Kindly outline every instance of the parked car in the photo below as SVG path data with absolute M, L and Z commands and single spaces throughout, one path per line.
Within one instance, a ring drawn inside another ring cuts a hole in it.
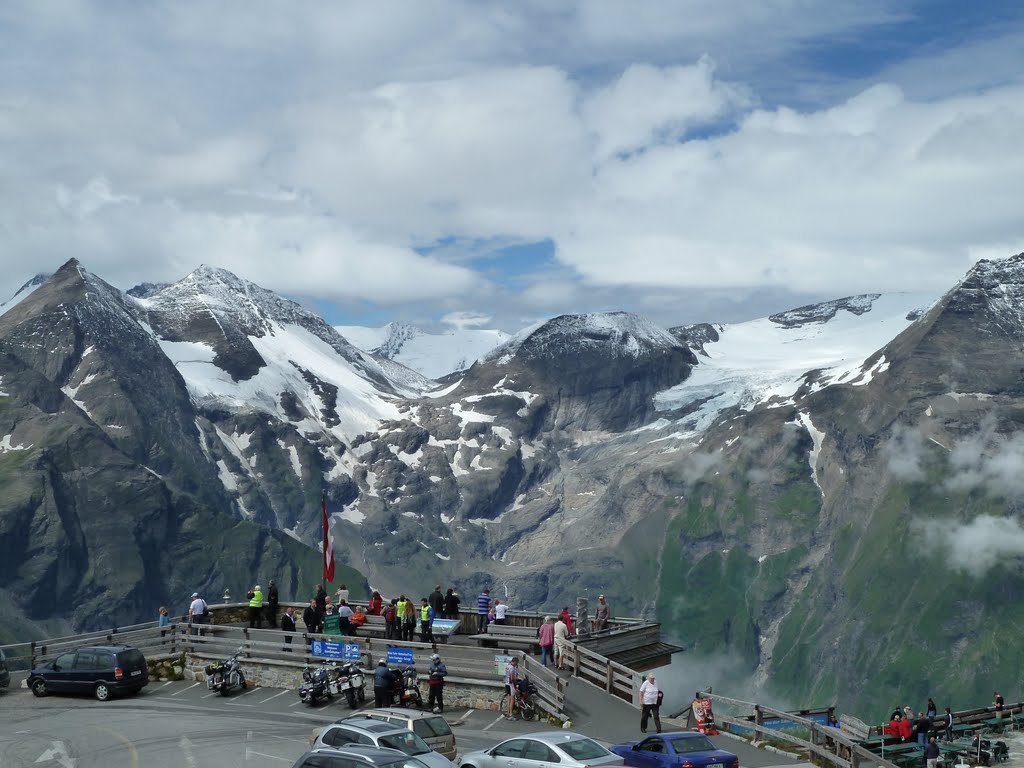
M 467 753 L 459 762 L 462 768 L 534 768 L 543 764 L 548 765 L 557 764 L 559 768 L 584 768 L 588 766 L 624 765 L 623 757 L 611 752 L 591 738 L 575 732 L 559 730 L 555 731 L 532 733 L 527 736 L 508 739 L 489 749 Z
M 735 754 L 717 748 L 707 736 L 698 732 L 678 731 L 660 733 L 640 740 L 612 746 L 610 750 L 624 758 L 626 765 L 638 768 L 739 768 L 739 759 Z
M 356 717 L 367 717 L 385 721 L 402 727 L 412 731 L 426 742 L 431 749 L 454 762 L 457 756 L 456 738 L 447 721 L 441 715 L 400 708 L 374 708 L 360 711 Z
M 37 697 L 51 693 L 92 693 L 99 701 L 106 701 L 113 695 L 123 693 L 137 693 L 148 684 L 148 669 L 145 657 L 138 649 L 125 645 L 106 645 L 77 648 L 62 654 L 52 661 L 31 671 L 27 679 L 27 685 Z
M 10 684 L 10 674 L 5 655 L 2 649 L 0 649 L 0 688 L 7 688 Z
M 339 747 L 351 744 L 356 744 L 396 750 L 419 759 L 430 768 L 452 768 L 452 762 L 438 752 L 434 752 L 425 741 L 412 731 L 400 725 L 372 718 L 353 716 L 328 725 L 319 730 L 313 741 L 313 748 L 322 746 Z
M 303 754 L 292 768 L 427 768 L 420 760 L 389 749 L 383 749 L 361 746 L 350 746 L 341 748 L 327 747 L 320 747 Z

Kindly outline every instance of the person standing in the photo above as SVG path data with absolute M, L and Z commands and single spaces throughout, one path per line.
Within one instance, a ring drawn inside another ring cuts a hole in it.
M 477 601 L 477 610 L 479 617 L 479 621 L 478 630 L 480 634 L 486 633 L 488 622 L 488 616 L 491 604 L 490 593 L 489 589 L 485 588 L 478 596 Z
M 933 718 L 937 717 L 937 707 L 935 703 L 930 696 L 927 701 L 926 714 L 929 718 Z
M 1004 700 L 1002 695 L 995 691 L 993 694 L 994 699 L 993 704 L 995 708 L 995 716 L 997 720 L 1001 722 L 1003 718 L 1003 714 Z
M 303 620 L 308 634 L 315 634 L 319 633 L 320 625 L 319 617 L 315 599 L 310 599 L 309 604 L 305 608 L 303 612 Z
M 432 663 L 429 672 L 428 683 L 429 683 L 428 706 L 436 715 L 444 711 L 443 695 L 444 679 L 447 674 L 447 669 L 438 653 L 436 653 L 431 656 Z
M 188 614 L 189 624 L 193 626 L 192 634 L 201 635 L 200 625 L 206 623 L 208 612 L 208 607 L 206 601 L 201 598 L 198 592 L 193 592 Z
M 368 603 L 366 614 L 374 616 L 378 616 L 381 615 L 383 605 L 383 601 L 379 591 L 374 590 Z
M 506 624 L 506 618 L 508 607 L 508 605 L 500 600 L 495 600 L 494 607 L 494 623 L 500 626 Z
M 434 618 L 439 618 L 442 616 L 444 603 L 444 594 L 443 596 L 441 585 L 435 585 L 435 589 L 428 597 L 428 602 L 434 613 Z
M 378 663 L 377 667 L 374 673 L 374 687 L 375 707 L 379 708 L 390 706 L 391 702 L 391 690 L 393 682 L 393 675 L 388 668 L 385 660 L 381 659 Z
M 564 606 L 559 616 L 566 626 L 568 635 L 573 635 L 573 627 L 572 618 L 568 608 L 568 606 Z
M 406 607 L 409 602 L 402 592 L 396 602 L 396 633 L 397 639 L 402 640 L 404 639 L 404 631 L 405 611 Z
M 660 718 L 660 703 L 662 695 L 657 686 L 655 674 L 651 671 L 640 688 L 640 694 L 642 709 L 640 728 L 642 733 L 646 733 L 649 717 L 653 714 L 657 732 L 661 733 L 662 729 Z
M 505 676 L 505 683 L 508 694 L 508 701 L 506 715 L 506 720 L 516 720 L 517 718 L 513 715 L 515 703 L 518 692 L 518 685 L 519 681 L 518 672 L 518 656 L 513 656 L 506 665 Z
M 335 593 L 335 604 L 340 606 L 342 600 L 347 602 L 349 599 L 349 590 L 346 584 L 342 583 L 339 588 Z
M 269 580 L 266 604 L 266 620 L 270 628 L 277 628 L 277 611 L 279 604 L 279 596 L 278 589 L 274 580 Z
M 565 669 L 566 661 L 566 654 L 568 650 L 568 642 L 569 632 L 566 624 L 562 616 L 560 616 L 554 625 L 554 662 L 557 669 Z
M 598 597 L 598 602 L 595 608 L 595 614 L 593 624 L 594 632 L 599 632 L 607 628 L 610 615 L 610 609 L 605 597 L 603 594 Z
M 919 712 L 916 724 L 917 737 L 917 741 L 920 746 L 927 746 L 929 732 L 931 728 L 931 719 L 926 716 L 923 712 Z
M 449 588 L 446 593 L 444 600 L 444 614 L 447 619 L 459 619 L 459 610 L 460 600 L 453 588 Z
M 319 624 L 322 624 L 327 612 L 326 608 L 327 602 L 327 595 L 322 584 L 315 584 L 314 597 Z
M 385 639 L 395 639 L 396 633 L 395 628 L 397 615 L 396 600 L 392 599 L 386 606 L 383 611 L 385 623 Z
M 434 610 L 426 597 L 421 600 L 420 616 L 421 630 L 421 642 L 426 643 L 433 643 L 432 629 L 432 625 L 435 615 Z
M 296 632 L 296 623 L 294 615 L 294 607 L 288 606 L 281 618 L 281 628 L 285 634 L 285 642 L 288 647 L 282 649 L 287 652 L 291 652 L 292 634 Z
M 262 618 L 264 598 L 260 585 L 255 585 L 248 594 L 249 598 L 249 629 L 258 628 L 262 629 Z
M 937 768 L 938 760 L 940 754 L 940 750 L 935 737 L 931 736 L 924 750 L 924 755 L 926 762 L 926 768 Z
M 352 609 L 344 599 L 337 607 L 337 613 L 339 617 L 339 626 L 341 634 L 347 636 L 354 634 L 351 623 L 351 619 L 354 614 Z
M 953 718 L 950 707 L 945 707 L 944 712 L 944 738 L 947 743 L 951 743 L 953 740 Z
M 554 642 L 554 628 L 551 616 L 545 616 L 542 624 L 538 629 L 538 639 L 543 667 L 548 667 L 548 658 L 554 656 L 553 652 Z
M 404 612 L 402 618 L 402 629 L 401 640 L 414 641 L 415 628 L 417 621 L 415 609 L 411 600 L 406 600 L 404 607 Z

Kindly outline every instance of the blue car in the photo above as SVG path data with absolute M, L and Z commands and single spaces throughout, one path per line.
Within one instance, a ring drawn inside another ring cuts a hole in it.
M 680 731 L 676 732 L 665 732 L 647 737 L 642 740 L 612 746 L 610 751 L 624 758 L 625 764 L 637 768 L 732 768 L 739 768 L 739 759 L 735 754 L 719 749 L 703 734 L 697 732 Z

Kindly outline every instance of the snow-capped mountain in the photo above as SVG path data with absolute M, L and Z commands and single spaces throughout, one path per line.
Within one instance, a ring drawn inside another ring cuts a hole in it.
M 449 374 L 467 369 L 478 359 L 506 340 L 510 336 L 501 330 L 461 327 L 456 327 L 441 333 L 428 333 L 412 325 L 397 323 L 390 323 L 376 328 L 361 326 L 335 326 L 335 330 L 357 347 L 380 357 L 390 359 L 418 372 L 428 378 L 437 379 Z
M 808 306 L 745 323 L 714 326 L 714 338 L 705 336 L 692 343 L 699 361 L 692 375 L 677 386 L 659 393 L 654 400 L 659 411 L 695 408 L 684 421 L 688 430 L 699 432 L 711 426 L 723 411 L 737 407 L 747 412 L 759 405 L 794 405 L 795 398 L 839 382 L 862 386 L 887 367 L 884 357 L 865 367 L 864 362 L 924 313 L 938 298 L 930 294 L 899 293 L 862 295 Z
M 27 297 L 37 288 L 49 278 L 48 274 L 41 273 L 36 275 L 20 287 L 10 299 L 3 303 L 0 303 L 0 314 L 5 313 L 13 308 Z
M 1017 430 L 1024 405 L 1024 261 L 1024 256 L 979 264 L 944 296 L 864 295 L 803 307 L 747 323 L 663 328 L 640 316 L 618 312 L 555 316 L 489 348 L 443 389 L 394 361 L 360 350 L 316 316 L 230 273 L 204 266 L 175 284 L 121 293 L 72 261 L 0 317 L 0 549 L 20 614 L 58 606 L 83 606 L 66 620 L 81 626 L 101 606 L 120 601 L 143 613 L 199 573 L 204 587 L 240 589 L 256 569 L 301 579 L 295 547 L 320 540 L 320 494 L 326 494 L 339 563 L 355 568 L 386 592 L 410 589 L 410 583 L 449 583 L 468 594 L 488 584 L 517 605 L 561 606 L 589 593 L 612 593 L 616 612 L 655 617 L 678 632 L 692 654 L 727 653 L 760 682 L 786 695 L 856 702 L 865 689 L 862 669 L 878 670 L 883 696 L 929 679 L 929 690 L 975 690 L 980 666 L 1003 678 L 1015 674 L 1023 642 L 973 631 L 991 622 L 1014 621 L 1012 596 L 1024 590 L 1019 468 L 1024 456 Z M 400 351 L 422 336 L 398 329 L 382 347 Z M 914 607 L 915 622 L 891 622 L 895 599 Z

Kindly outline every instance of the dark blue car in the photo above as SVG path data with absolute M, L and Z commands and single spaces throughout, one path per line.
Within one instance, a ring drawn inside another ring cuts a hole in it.
M 624 758 L 625 764 L 637 768 L 705 768 L 709 766 L 716 768 L 739 768 L 739 759 L 735 754 L 719 749 L 703 734 L 697 732 L 680 731 L 676 732 L 665 732 L 647 737 L 642 740 L 611 746 L 611 751 Z

